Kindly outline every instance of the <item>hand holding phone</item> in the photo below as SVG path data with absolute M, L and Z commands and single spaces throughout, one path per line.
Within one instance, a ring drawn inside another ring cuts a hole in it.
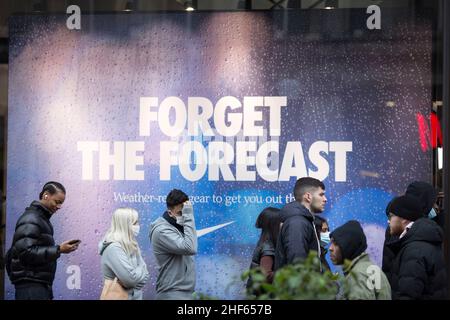
M 66 241 L 60 244 L 59 247 L 60 253 L 64 253 L 65 254 L 75 251 L 78 247 L 78 245 L 81 241 L 82 240 L 75 239 L 73 240 Z

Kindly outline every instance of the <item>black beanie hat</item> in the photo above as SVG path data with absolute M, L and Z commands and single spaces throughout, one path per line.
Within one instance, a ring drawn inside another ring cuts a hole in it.
M 426 182 L 419 181 L 415 181 L 408 185 L 405 195 L 415 196 L 420 200 L 422 209 L 422 214 L 426 216 L 432 208 L 437 199 L 437 192 L 435 188 L 430 184 Z
M 347 259 L 352 260 L 362 254 L 367 248 L 367 244 L 366 237 L 361 226 L 359 222 L 355 220 L 352 220 L 339 227 L 334 230 L 330 235 L 333 240 L 339 247 L 341 251 L 343 260 Z
M 423 216 L 422 205 L 419 199 L 413 196 L 408 195 L 405 195 L 394 198 L 389 207 L 390 213 L 410 221 L 415 221 Z
M 386 216 L 389 217 L 390 211 L 390 207 L 394 199 L 391 199 L 389 203 L 387 205 L 385 211 Z

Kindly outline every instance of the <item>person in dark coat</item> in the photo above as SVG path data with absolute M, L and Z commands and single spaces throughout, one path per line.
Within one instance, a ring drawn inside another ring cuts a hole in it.
M 434 221 L 442 228 L 444 228 L 444 213 L 439 210 L 436 202 L 438 194 L 435 188 L 429 183 L 418 181 L 413 181 L 407 188 L 405 194 L 416 197 L 421 202 L 421 210 L 423 217 L 426 217 Z M 398 240 L 398 236 L 391 235 L 389 225 L 386 230 L 385 239 L 383 250 L 383 254 L 382 269 L 389 279 L 391 276 L 392 263 L 395 256 L 388 246 L 389 243 Z M 386 215 L 389 215 L 389 203 L 386 209 Z
M 250 269 L 261 268 L 262 271 L 266 278 L 266 283 L 272 283 L 274 274 L 273 270 L 274 268 L 274 260 L 275 250 L 280 228 L 280 209 L 272 207 L 267 207 L 259 214 L 255 224 L 256 228 L 261 229 L 260 237 L 253 252 L 252 259 L 250 266 Z M 246 287 L 247 291 L 258 296 L 263 292 L 261 288 L 255 291 L 253 289 L 253 281 L 251 277 L 249 277 Z
M 282 225 L 275 252 L 275 271 L 288 264 L 292 264 L 300 260 L 305 260 L 312 249 L 317 252 L 320 260 L 320 245 L 314 223 L 314 215 L 323 212 L 327 200 L 325 196 L 325 185 L 319 180 L 308 177 L 297 179 L 294 189 L 294 196 L 296 200 L 288 204 L 283 207 L 280 214 Z
M 386 229 L 385 235 L 385 239 L 383 247 L 382 270 L 385 274 L 389 281 L 391 281 L 391 272 L 393 261 L 395 257 L 395 256 L 394 252 L 390 249 L 389 244 L 398 240 L 398 236 L 394 235 L 391 235 L 389 224 L 389 219 L 388 221 L 388 225 Z M 390 206 L 393 200 L 391 200 L 388 204 L 385 211 L 387 217 L 389 217 L 390 213 Z
M 393 299 L 447 299 L 447 275 L 442 248 L 443 234 L 442 229 L 434 221 L 423 217 L 423 207 L 421 202 L 415 197 L 409 195 L 406 195 L 395 198 L 389 206 L 389 223 L 391 235 L 398 236 L 398 239 L 389 243 L 388 246 L 395 256 L 391 270 L 391 277 L 390 281 Z
M 318 215 L 316 215 L 314 221 L 317 234 L 318 237 L 320 241 L 321 261 L 323 268 L 324 272 L 326 270 L 330 271 L 331 270 L 327 260 L 326 259 L 326 255 L 328 251 L 327 248 L 330 243 L 330 234 L 329 227 L 328 223 L 326 219 Z
M 17 221 L 14 235 L 12 245 L 7 254 L 8 259 L 7 264 L 7 269 L 9 277 L 15 288 L 15 296 L 16 300 L 49 300 L 53 299 L 52 285 L 55 275 L 57 264 L 57 260 L 62 253 L 70 253 L 78 248 L 78 243 L 71 244 L 74 240 L 66 241 L 59 245 L 56 245 L 53 237 L 53 228 L 50 219 L 61 207 L 65 199 L 65 189 L 60 183 L 51 181 L 45 184 L 39 196 L 39 201 L 33 201 Z

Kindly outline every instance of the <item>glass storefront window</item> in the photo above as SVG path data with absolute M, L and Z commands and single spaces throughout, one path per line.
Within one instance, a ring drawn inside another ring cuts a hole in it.
M 2 214 L 2 249 L 10 248 L 17 219 L 47 181 L 59 181 L 67 188 L 67 198 L 61 211 L 52 218 L 57 242 L 74 238 L 83 240 L 78 251 L 60 259 L 53 288 L 56 299 L 98 299 L 103 282 L 99 269 L 98 244 L 109 227 L 112 213 L 117 207 L 131 207 L 139 211 L 141 231 L 137 239 L 150 271 L 150 280 L 144 290 L 144 299 L 154 299 L 157 272 L 149 240 L 150 225 L 166 210 L 165 197 L 172 188 L 184 190 L 193 201 L 198 235 L 198 252 L 195 259 L 197 292 L 225 299 L 243 299 L 245 283 L 238 279 L 249 266 L 259 235 L 255 222 L 260 212 L 267 206 L 279 208 L 294 200 L 292 192 L 296 179 L 308 176 L 324 181 L 328 201 L 322 214 L 332 230 L 349 220 L 359 220 L 367 237 L 369 256 L 381 268 L 387 223 L 386 206 L 393 197 L 403 194 L 412 181 L 425 181 L 437 187 L 441 206 L 445 197 L 444 132 L 443 95 L 443 35 L 439 1 L 199 1 L 74 1 L 82 11 L 66 13 L 65 3 L 16 1 L 4 4 L 9 20 L 4 43 L 8 50 L 0 91 L 9 97 L 3 100 L 0 119 L 2 172 L 5 207 Z M 14 299 L 14 286 L 6 278 L 4 299 Z M 330 263 L 332 271 L 342 271 Z

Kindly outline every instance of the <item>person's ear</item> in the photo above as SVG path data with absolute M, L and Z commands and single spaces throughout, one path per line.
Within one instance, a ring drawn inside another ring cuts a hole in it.
M 305 199 L 307 202 L 311 202 L 311 193 L 307 192 L 306 194 L 305 192 Z

